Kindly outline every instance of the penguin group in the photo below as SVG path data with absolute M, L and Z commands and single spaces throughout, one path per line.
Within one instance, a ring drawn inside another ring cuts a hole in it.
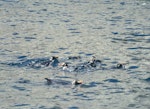
M 24 66 L 34 68 L 39 68 L 48 67 L 53 68 L 53 67 L 57 68 L 57 67 L 63 71 L 66 72 L 88 72 L 96 70 L 102 69 L 102 61 L 98 59 L 94 56 L 91 57 L 93 58 L 89 60 L 89 61 L 81 63 L 78 63 L 74 65 L 70 64 L 72 63 L 66 62 L 61 62 L 57 56 L 53 56 L 49 58 L 45 58 L 31 59 L 27 60 L 16 63 L 8 63 L 8 65 L 22 67 Z M 81 80 L 73 80 L 72 82 L 70 81 L 61 80 L 57 79 L 45 78 L 45 81 L 46 79 L 48 85 L 59 84 L 65 85 L 66 84 L 79 85 L 83 83 L 83 81 Z M 119 69 L 125 69 L 125 65 L 128 63 L 118 63 L 117 65 L 112 68 Z M 82 58 L 79 56 L 70 56 L 66 59 L 68 60 L 72 60 L 74 62 L 75 60 L 79 60 Z

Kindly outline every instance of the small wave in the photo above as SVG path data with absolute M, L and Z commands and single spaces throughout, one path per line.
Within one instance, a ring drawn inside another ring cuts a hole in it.
M 113 83 L 122 82 L 116 79 L 107 79 L 103 81 L 105 82 L 109 82 Z

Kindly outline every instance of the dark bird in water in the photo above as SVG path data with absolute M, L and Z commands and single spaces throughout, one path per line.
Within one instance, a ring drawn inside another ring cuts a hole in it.
M 69 66 L 68 64 L 70 63 L 64 62 L 59 65 L 61 66 L 63 71 L 69 72 L 73 72 L 74 70 L 74 66 Z
M 68 63 L 64 62 L 60 64 L 60 65 L 64 71 L 69 70 L 69 68 Z
M 70 60 L 81 59 L 81 57 L 79 56 L 69 56 L 68 59 Z
M 53 67 L 54 67 L 58 66 L 59 60 L 58 62 L 58 57 L 54 56 L 53 56 L 49 59 L 44 59 L 46 60 L 42 59 L 44 60 L 38 60 L 34 62 L 30 63 L 29 62 L 29 66 L 34 67 L 38 67 L 36 68 L 40 67 L 39 68 L 43 67 L 47 67 L 51 65 Z
M 74 85 L 78 85 L 83 84 L 83 81 L 81 80 L 73 80 L 72 83 Z
M 130 63 L 128 62 L 124 63 L 118 63 L 116 67 L 118 69 L 125 69 L 125 65 Z
M 101 60 L 97 60 L 95 56 L 93 56 L 91 61 L 88 62 L 88 64 L 92 67 L 96 67 L 101 65 Z
M 58 66 L 59 63 L 58 58 L 59 57 L 53 56 L 50 58 L 50 62 L 51 66 L 55 67 Z
M 47 80 L 47 84 L 50 85 L 52 84 L 52 80 L 47 78 L 44 78 Z
M 118 70 L 119 69 L 124 68 L 124 65 L 120 63 L 118 64 L 117 65 Z
M 54 67 L 58 66 L 59 60 L 58 62 L 58 57 L 54 56 L 50 57 L 52 58 L 42 58 L 28 59 L 24 60 L 26 59 L 22 60 L 19 61 L 21 62 L 13 63 L 9 63 L 6 65 L 14 66 L 23 67 L 27 66 L 28 67 L 35 68 L 39 68 L 51 66 Z

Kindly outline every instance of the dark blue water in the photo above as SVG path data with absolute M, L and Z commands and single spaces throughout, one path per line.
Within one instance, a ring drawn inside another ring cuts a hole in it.
M 2 0 L 0 2 L 0 40 L 0 99 L 0 108 L 9 109 L 9 108 L 34 109 L 83 109 L 87 108 L 102 109 L 108 109 L 112 108 L 119 109 L 149 109 L 150 89 L 150 61 L 150 15 L 150 0 L 127 0 L 123 1 L 117 0 L 78 0 L 58 1 L 54 0 L 48 1 L 38 1 Z M 76 86 L 72 85 L 72 80 L 82 80 L 84 83 Z M 68 63 L 69 69 L 65 70 L 59 65 L 64 62 Z M 58 61 L 54 62 L 50 60 L 50 56 L 59 56 Z M 92 56 L 93 56 L 102 63 L 91 63 Z M 53 84 L 47 84 L 47 81 L 43 78 L 49 78 L 53 80 Z

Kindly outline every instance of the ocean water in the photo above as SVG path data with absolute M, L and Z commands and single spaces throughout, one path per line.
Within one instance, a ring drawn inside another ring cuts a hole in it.
M 72 0 L 1 0 L 0 3 L 0 108 L 5 109 L 81 109 L 150 109 L 150 39 L 150 0 Z M 66 57 L 73 56 L 79 56 L 82 58 L 78 60 L 70 60 L 69 62 L 75 65 L 79 63 L 83 63 L 89 61 L 93 55 L 94 56 L 102 61 L 102 67 L 104 68 L 82 72 L 78 72 L 76 76 L 73 72 L 65 72 L 58 66 L 54 68 L 49 66 L 36 69 L 21 63 L 24 62 L 28 62 L 34 59 L 36 60 L 48 58 L 52 56 L 58 56 L 60 61 L 63 62 L 68 61 Z M 63 80 L 70 82 L 75 79 L 83 80 L 83 84 L 76 87 L 61 84 L 47 85 L 44 78 L 49 78 Z M 127 63 L 124 69 L 116 69 L 112 67 L 118 64 L 116 63 Z M 19 63 L 17 66 L 11 63 Z

